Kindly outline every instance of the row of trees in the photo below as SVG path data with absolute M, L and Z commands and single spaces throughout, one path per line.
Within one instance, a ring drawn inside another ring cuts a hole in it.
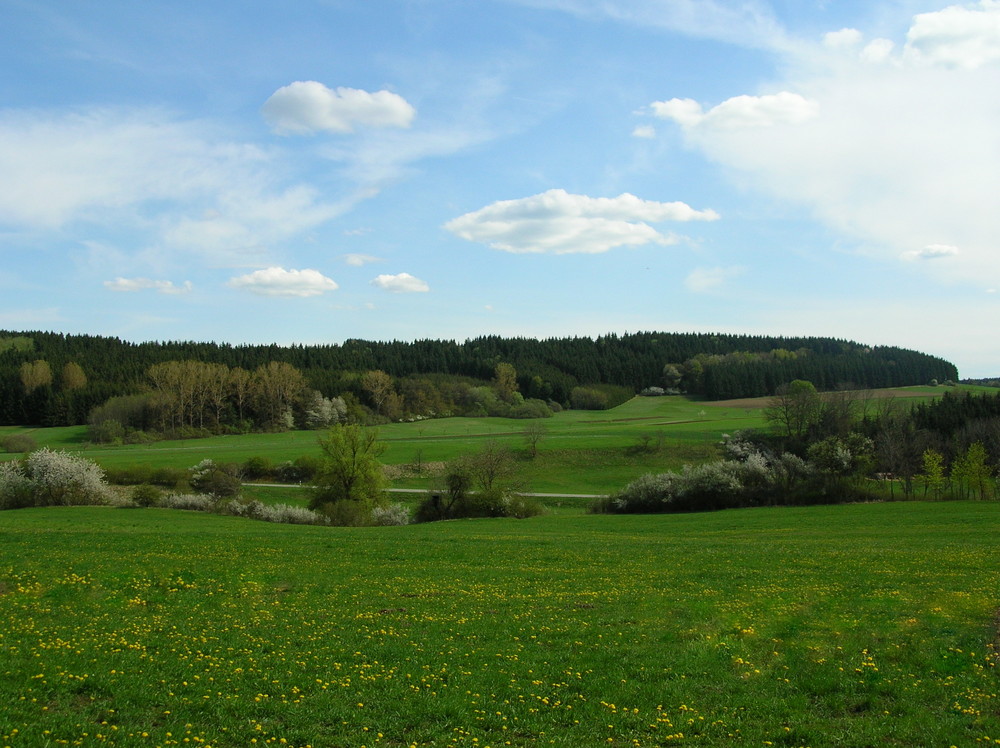
M 539 418 L 551 416 L 558 404 L 524 398 L 518 390 L 516 371 L 510 364 L 498 363 L 492 383 L 481 383 L 445 378 L 409 377 L 399 381 L 379 369 L 342 379 L 343 394 L 329 397 L 310 387 L 303 373 L 285 362 L 271 362 L 253 371 L 191 360 L 156 364 L 148 369 L 142 394 L 116 396 L 92 410 L 88 420 L 94 442 L 139 441 L 166 434 L 178 437 L 254 430 L 317 429 L 341 422 L 372 423 L 453 415 Z M 605 392 L 575 388 L 572 401 L 596 407 L 607 406 L 609 399 Z
M 448 404 L 450 399 L 441 379 L 483 385 L 496 379 L 497 365 L 504 363 L 513 367 L 518 392 L 525 400 L 553 402 L 565 407 L 589 392 L 601 392 L 611 404 L 653 385 L 676 389 L 713 399 L 768 395 L 782 382 L 806 378 L 825 391 L 846 380 L 863 387 L 886 387 L 957 379 L 956 367 L 940 358 L 893 347 L 867 347 L 856 343 L 826 338 L 793 338 L 648 332 L 592 338 L 552 338 L 544 340 L 490 336 L 460 342 L 450 341 L 379 342 L 351 340 L 336 346 L 235 346 L 215 343 L 171 342 L 132 343 L 115 338 L 35 332 L 0 333 L 0 423 L 58 425 L 85 422 L 91 409 L 114 396 L 139 394 L 148 383 L 147 373 L 153 366 L 170 362 L 193 361 L 252 372 L 275 361 L 300 370 L 308 387 L 331 399 L 349 392 L 364 401 L 364 389 L 359 380 L 366 372 L 381 371 L 395 383 L 397 399 L 389 397 L 374 407 L 406 415 L 408 409 L 423 412 L 425 408 L 407 404 L 404 384 L 411 389 L 410 403 L 430 382 Z M 83 384 L 70 385 L 64 374 L 71 362 L 84 374 Z M 27 382 L 21 379 L 23 365 L 43 362 Z

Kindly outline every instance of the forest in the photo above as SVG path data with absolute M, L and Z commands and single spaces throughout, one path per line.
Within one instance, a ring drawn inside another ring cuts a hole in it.
M 214 432 L 301 426 L 310 418 L 325 422 L 350 414 L 353 420 L 389 420 L 470 414 L 538 417 L 563 407 L 600 409 L 611 407 L 640 392 L 681 392 L 714 400 L 772 395 L 780 386 L 794 380 L 809 380 L 821 391 L 848 386 L 861 389 L 956 381 L 957 367 L 942 358 L 911 350 L 826 338 L 649 332 L 543 339 L 484 336 L 460 342 L 444 340 L 388 341 L 349 340 L 337 345 L 246 345 L 185 341 L 135 343 L 113 337 L 37 332 L 0 331 L 0 425 L 84 425 L 99 409 L 111 407 L 114 422 L 131 418 L 136 429 L 206 428 Z

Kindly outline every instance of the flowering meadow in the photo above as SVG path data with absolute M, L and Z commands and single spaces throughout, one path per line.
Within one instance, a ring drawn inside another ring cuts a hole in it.
M 551 516 L 527 520 L 471 520 L 402 527 L 340 528 L 281 525 L 176 510 L 63 507 L 9 511 L 0 516 L 0 746 L 407 746 L 951 746 L 1000 744 L 1000 672 L 995 666 L 1000 583 L 1000 504 L 962 502 L 740 510 L 671 516 Z

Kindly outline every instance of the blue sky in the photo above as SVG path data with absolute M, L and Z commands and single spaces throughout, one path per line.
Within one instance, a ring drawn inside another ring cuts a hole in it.
M 120 336 L 130 340 L 209 340 L 223 342 L 334 343 L 349 339 L 459 339 L 486 334 L 541 337 L 649 330 L 831 336 L 926 351 L 955 361 L 963 376 L 1000 376 L 996 327 L 1000 310 L 1000 0 L 953 4 L 907 0 L 341 0 L 289 2 L 73 2 L 0 0 L 0 327 Z

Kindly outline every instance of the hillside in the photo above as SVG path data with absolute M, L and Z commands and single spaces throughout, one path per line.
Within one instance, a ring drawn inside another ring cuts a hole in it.
M 365 400 L 358 379 L 362 372 L 381 369 L 397 381 L 417 377 L 462 378 L 483 382 L 492 378 L 499 362 L 514 366 L 521 396 L 569 406 L 574 388 L 581 386 L 615 387 L 627 396 L 650 386 L 673 388 L 711 400 L 771 395 L 780 384 L 806 378 L 823 391 L 849 384 L 856 388 L 895 387 L 958 379 L 957 367 L 941 358 L 911 350 L 825 338 L 646 332 L 590 338 L 553 338 L 542 340 L 488 336 L 461 342 L 442 340 L 395 341 L 389 342 L 349 340 L 339 345 L 237 345 L 186 341 L 133 343 L 116 338 L 43 332 L 0 332 L 0 423 L 60 425 L 83 424 L 91 410 L 113 396 L 139 393 L 148 388 L 147 373 L 152 365 L 176 361 L 194 361 L 250 371 L 273 362 L 283 362 L 301 371 L 308 386 L 328 398 L 350 393 Z

